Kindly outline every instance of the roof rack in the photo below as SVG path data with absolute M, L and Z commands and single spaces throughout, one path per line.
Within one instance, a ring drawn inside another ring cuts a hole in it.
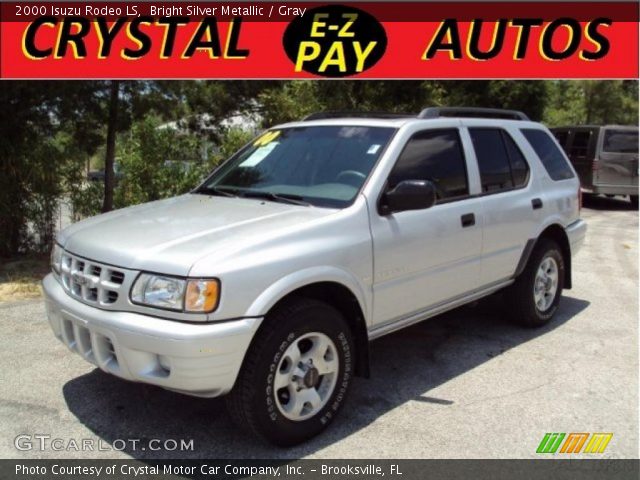
M 304 117 L 302 121 L 306 121 L 337 118 L 375 118 L 386 119 L 415 118 L 415 114 L 394 113 L 386 112 L 376 112 L 354 111 L 326 111 L 322 112 L 316 112 Z
M 525 121 L 529 120 L 528 116 L 522 112 L 514 110 L 487 108 L 461 107 L 430 107 L 422 110 L 418 116 L 421 119 L 431 119 L 445 117 L 460 117 L 483 118 L 493 118 L 519 120 Z
M 487 108 L 463 107 L 429 107 L 422 110 L 417 116 L 415 114 L 380 112 L 352 111 L 326 111 L 313 113 L 305 117 L 302 121 L 342 118 L 368 118 L 391 119 L 413 118 L 426 119 L 433 119 L 445 117 L 495 118 L 500 119 L 520 120 L 525 121 L 529 120 L 528 116 L 522 112 L 514 110 Z

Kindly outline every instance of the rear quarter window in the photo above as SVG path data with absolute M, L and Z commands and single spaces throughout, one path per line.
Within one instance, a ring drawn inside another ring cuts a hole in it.
M 638 153 L 639 148 L 638 137 L 638 131 L 628 130 L 617 130 L 607 129 L 605 131 L 603 145 L 603 151 L 614 153 Z
M 575 176 L 563 154 L 553 139 L 546 131 L 537 129 L 521 129 L 521 131 L 541 161 L 547 172 L 552 179 L 557 181 L 572 178 Z

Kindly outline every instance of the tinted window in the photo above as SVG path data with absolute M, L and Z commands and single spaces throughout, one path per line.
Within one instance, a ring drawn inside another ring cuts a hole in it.
M 430 130 L 417 133 L 408 141 L 389 177 L 389 187 L 392 188 L 402 180 L 430 180 L 436 185 L 437 195 L 437 200 L 449 199 L 468 195 L 468 186 L 465 161 L 458 132 L 454 129 L 448 130 Z
M 522 129 L 521 131 L 542 162 L 550 177 L 554 180 L 559 180 L 571 178 L 574 176 L 572 171 L 562 153 L 554 141 L 549 134 L 542 130 L 534 129 Z
M 581 157 L 586 157 L 587 155 L 591 133 L 590 131 L 575 131 L 573 138 L 569 151 L 570 156 Z
M 568 137 L 568 131 L 564 130 L 565 131 L 554 131 L 556 130 L 552 131 L 552 132 L 562 147 L 565 148 L 567 139 Z
M 638 131 L 622 130 L 606 130 L 604 137 L 603 151 L 619 153 L 638 153 Z
M 469 129 L 477 159 L 480 172 L 482 188 L 482 192 L 493 192 L 513 188 L 514 185 L 508 156 L 502 138 L 502 132 L 498 129 Z
M 509 156 L 514 183 L 516 188 L 524 186 L 527 182 L 529 177 L 529 167 L 523 154 L 520 149 L 508 133 L 503 131 L 503 137 Z

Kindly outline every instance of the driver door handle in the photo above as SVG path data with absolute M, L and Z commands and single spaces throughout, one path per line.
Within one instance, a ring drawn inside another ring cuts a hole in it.
M 475 217 L 474 213 L 469 213 L 461 216 L 461 224 L 463 228 L 469 227 L 475 225 Z

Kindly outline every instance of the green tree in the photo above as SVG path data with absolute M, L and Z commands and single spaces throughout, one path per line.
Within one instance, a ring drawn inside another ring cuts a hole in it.
M 439 81 L 443 94 L 442 101 L 445 106 L 462 106 L 513 109 L 523 111 L 533 120 L 538 121 L 542 119 L 547 95 L 545 82 L 539 81 L 523 81 L 503 80 L 475 81 Z
M 330 81 L 302 81 L 284 82 L 264 89 L 259 97 L 265 124 L 270 125 L 281 122 L 299 119 L 315 111 L 374 111 L 416 114 L 424 108 L 431 106 L 461 106 L 503 108 L 522 110 L 535 120 L 541 120 L 545 104 L 546 93 L 545 82 L 535 81 L 365 81 Z
M 544 113 L 544 121 L 552 126 L 579 124 L 628 124 L 632 125 L 638 123 L 638 82 L 634 81 L 553 81 L 548 83 L 548 100 Z
M 117 208 L 155 200 L 183 193 L 193 188 L 204 174 L 207 168 L 201 160 L 200 145 L 196 136 L 183 133 L 173 128 L 163 127 L 159 116 L 149 115 L 143 119 L 134 123 L 129 134 L 123 138 L 118 147 L 117 156 L 122 177 L 118 182 L 115 194 L 115 204 Z
M 53 139 L 59 127 L 56 116 L 64 86 L 51 82 L 4 82 L 0 91 L 0 166 L 0 257 L 33 248 L 31 232 L 38 232 L 36 242 L 43 244 L 51 238 L 53 231 L 52 223 L 55 200 L 60 193 L 60 186 L 56 180 L 60 161 L 64 154 Z

